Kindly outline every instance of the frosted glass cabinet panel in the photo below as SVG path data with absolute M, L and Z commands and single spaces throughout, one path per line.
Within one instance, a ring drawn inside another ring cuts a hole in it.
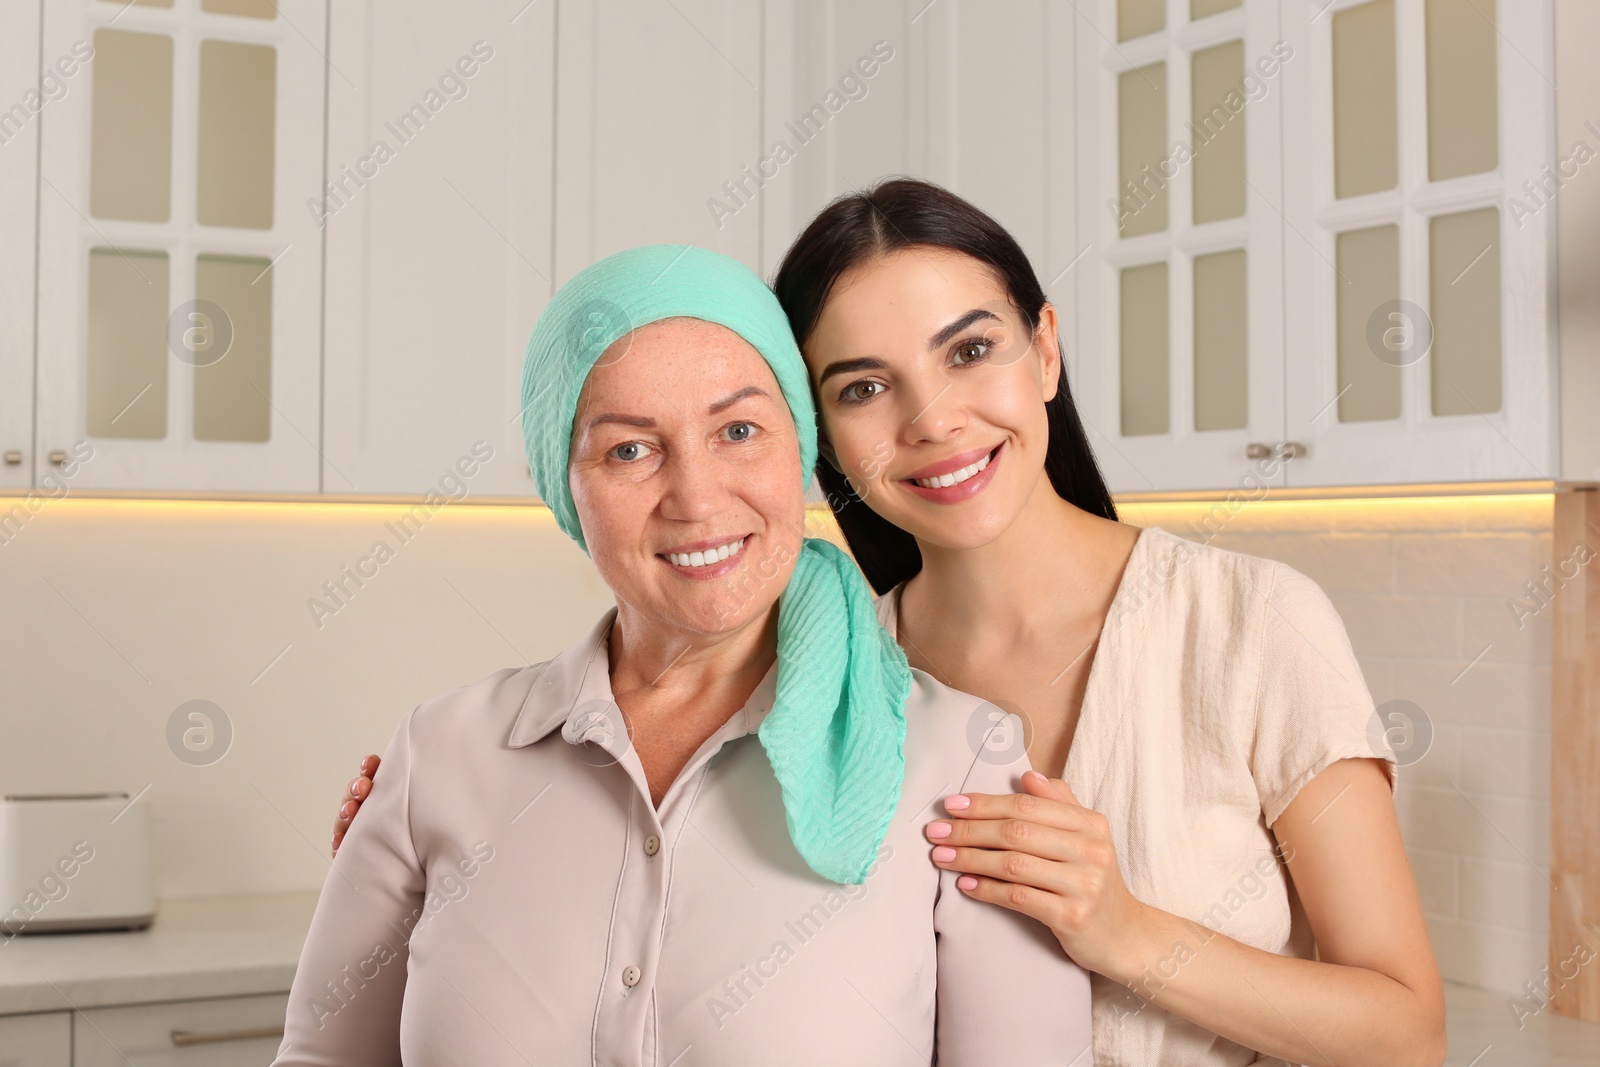
M 320 322 L 322 257 L 315 215 L 305 205 L 322 197 L 324 60 L 311 42 L 325 38 L 325 0 L 283 0 L 275 4 L 189 0 L 173 5 L 64 0 L 45 6 L 42 55 L 50 58 L 93 45 L 93 63 L 85 63 L 75 86 L 41 114 L 39 308 L 35 479 L 47 473 L 83 438 L 92 443 L 94 458 L 74 471 L 74 484 L 87 489 L 315 491 L 320 488 Z
M 1168 227 L 1168 202 L 1167 183 L 1160 172 L 1161 163 L 1167 154 L 1167 80 L 1165 63 L 1158 63 L 1121 73 L 1118 80 L 1118 148 L 1119 174 L 1118 189 L 1133 206 L 1122 216 L 1121 233 L 1126 237 L 1159 232 Z
M 1492 3 L 1475 3 L 1464 0 L 1427 0 L 1425 11 L 1427 69 L 1428 156 L 1430 180 L 1437 181 L 1494 170 L 1498 163 L 1498 128 L 1496 6 Z
M 88 250 L 87 392 L 88 433 L 95 438 L 161 439 L 167 435 L 167 371 L 166 328 L 170 282 L 169 260 L 166 253 L 101 247 Z
M 1157 5 L 1158 15 L 1136 4 L 1082 3 L 1075 21 L 1078 210 L 1076 242 L 1084 257 L 1073 273 L 1075 313 L 1069 348 L 1079 353 L 1076 397 L 1105 473 L 1115 491 L 1228 489 L 1250 479 L 1281 485 L 1282 464 L 1259 464 L 1283 443 L 1282 226 L 1281 134 L 1285 71 L 1301 57 L 1280 38 L 1279 4 L 1195 1 Z
M 173 38 L 168 35 L 101 29 L 93 34 L 94 51 L 92 121 L 90 156 L 91 189 L 90 212 L 98 218 L 164 222 L 170 217 L 173 126 Z
M 1331 16 L 1333 130 L 1335 195 L 1343 199 L 1395 188 L 1398 170 L 1397 89 L 1394 0 L 1374 0 L 1338 11 Z
M 197 218 L 202 225 L 271 229 L 274 209 L 277 48 L 222 40 L 203 40 L 200 46 L 200 79 L 197 162 Z
M 1286 38 L 1305 59 L 1287 67 L 1286 98 L 1304 119 L 1284 122 L 1284 211 L 1295 235 L 1285 245 L 1288 434 L 1307 449 L 1290 467 L 1291 484 L 1310 486 L 1472 480 L 1549 480 L 1556 470 L 1555 421 L 1551 416 L 1556 362 L 1549 333 L 1548 293 L 1554 211 L 1539 214 L 1524 203 L 1524 184 L 1552 159 L 1549 45 L 1554 28 L 1548 0 L 1335 0 L 1325 18 L 1303 5 L 1284 5 Z
M 1170 427 L 1169 298 L 1168 265 L 1164 262 L 1125 269 L 1121 277 L 1121 408 L 1120 431 L 1125 437 L 1167 433 Z

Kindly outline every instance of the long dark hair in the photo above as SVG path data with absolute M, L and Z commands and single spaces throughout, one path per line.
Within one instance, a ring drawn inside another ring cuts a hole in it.
M 835 283 L 847 271 L 870 258 L 913 246 L 937 247 L 963 253 L 985 263 L 997 273 L 1031 330 L 1037 330 L 1046 295 L 1021 247 L 1002 226 L 976 206 L 936 184 L 899 177 L 833 200 L 810 224 L 785 255 L 772 284 L 799 344 L 805 344 Z M 817 475 L 852 553 L 874 589 L 881 594 L 920 572 L 923 563 L 915 537 L 875 513 L 856 495 L 846 476 L 822 458 L 817 465 Z M 1044 468 L 1057 494 L 1084 512 L 1115 520 L 1116 510 L 1072 400 L 1064 368 L 1054 398 L 1046 403 L 1049 439 Z

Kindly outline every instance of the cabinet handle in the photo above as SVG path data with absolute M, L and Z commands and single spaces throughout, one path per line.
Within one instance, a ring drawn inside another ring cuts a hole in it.
M 1285 441 L 1273 446 L 1259 442 L 1248 442 L 1245 450 L 1246 458 L 1250 460 L 1261 460 L 1271 458 L 1290 460 L 1308 455 L 1308 447 L 1301 442 Z
M 282 1026 L 234 1030 L 230 1031 L 200 1032 L 177 1030 L 170 1031 L 170 1038 L 173 1045 L 179 1047 L 280 1037 L 285 1034 Z
M 7 466 L 17 466 L 22 463 L 24 456 L 23 451 L 13 449 L 5 452 L 4 459 Z
M 67 459 L 67 453 L 63 450 L 53 450 L 48 455 L 49 462 L 55 466 L 63 466 Z

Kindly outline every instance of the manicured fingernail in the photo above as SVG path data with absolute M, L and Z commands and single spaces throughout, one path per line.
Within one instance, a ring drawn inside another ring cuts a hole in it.
M 359 797 L 358 786 L 358 780 L 354 780 L 350 783 L 349 790 L 352 797 Z
M 935 862 L 951 862 L 956 858 L 957 854 L 955 849 L 947 846 L 937 846 L 932 851 L 932 857 Z
M 939 821 L 928 824 L 926 830 L 927 836 L 931 839 L 942 839 L 951 835 L 952 827 L 950 823 Z
M 949 797 L 944 801 L 947 811 L 965 810 L 970 806 L 971 802 L 968 796 L 958 794 Z
M 978 884 L 976 878 L 970 875 L 962 875 L 957 880 L 957 887 L 962 890 L 967 891 L 971 891 L 976 889 Z

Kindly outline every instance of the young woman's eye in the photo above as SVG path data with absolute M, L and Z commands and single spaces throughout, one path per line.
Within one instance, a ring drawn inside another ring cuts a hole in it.
M 753 424 L 746 422 L 735 422 L 724 429 L 723 434 L 730 442 L 741 443 L 749 440 L 756 434 L 756 428 Z
M 649 447 L 639 442 L 627 442 L 610 450 L 609 455 L 613 458 L 625 463 L 631 463 L 643 458 L 650 453 Z
M 952 352 L 952 362 L 958 365 L 964 365 L 978 362 L 987 357 L 990 345 L 987 340 L 970 340 L 958 344 Z
M 882 383 L 870 380 L 862 380 L 846 386 L 840 394 L 840 401 L 846 403 L 861 403 L 871 399 L 885 391 L 885 387 Z

